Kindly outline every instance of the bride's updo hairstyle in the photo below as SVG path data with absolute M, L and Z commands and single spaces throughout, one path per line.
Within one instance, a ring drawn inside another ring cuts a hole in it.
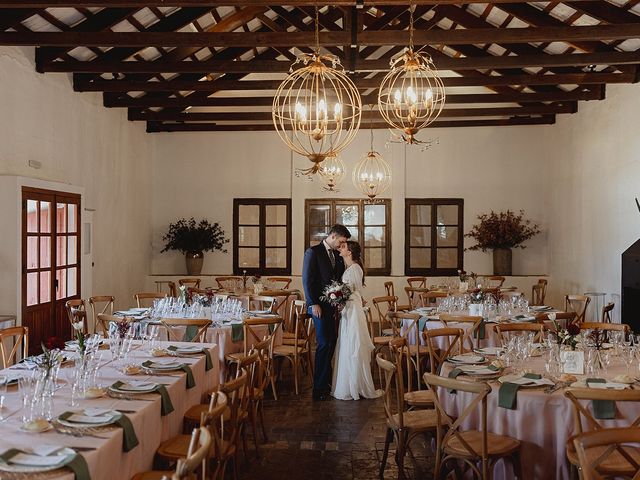
M 365 276 L 364 272 L 365 270 L 362 259 L 362 249 L 360 245 L 357 241 L 349 240 L 346 242 L 347 248 L 352 255 L 352 260 L 362 268 L 363 272 L 363 286 L 365 285 L 364 280 Z

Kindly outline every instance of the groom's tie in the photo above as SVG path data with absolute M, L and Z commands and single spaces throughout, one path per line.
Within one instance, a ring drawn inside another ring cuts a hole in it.
M 327 250 L 328 254 L 332 267 L 332 269 L 335 269 L 335 259 L 334 252 L 332 249 L 328 249 L 330 250 Z

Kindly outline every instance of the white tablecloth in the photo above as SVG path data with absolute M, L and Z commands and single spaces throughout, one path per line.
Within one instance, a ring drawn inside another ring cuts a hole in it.
M 205 371 L 205 355 L 198 355 L 191 358 L 178 358 L 179 361 L 190 365 L 196 384 L 192 389 L 186 389 L 186 373 L 179 376 L 124 376 L 111 365 L 109 351 L 103 350 L 102 381 L 106 387 L 118 380 L 151 380 L 165 384 L 175 410 L 162 418 L 160 394 L 152 401 L 115 399 L 106 396 L 98 399 L 80 401 L 80 406 L 72 409 L 95 407 L 136 411 L 125 414 L 130 418 L 139 441 L 139 445 L 127 453 L 122 451 L 122 428 L 99 433 L 104 439 L 89 437 L 78 438 L 53 431 L 38 434 L 20 431 L 22 411 L 18 411 L 0 425 L 0 452 L 13 448 L 23 448 L 38 444 L 52 444 L 68 446 L 95 447 L 94 451 L 80 452 L 87 461 L 92 480 L 103 480 L 128 479 L 138 472 L 152 469 L 154 454 L 161 442 L 182 432 L 183 414 L 191 406 L 202 402 L 205 393 L 218 385 L 219 379 L 218 363 L 214 361 L 218 354 L 218 347 L 214 344 L 202 344 L 209 349 L 213 362 L 213 369 Z M 54 416 L 69 410 L 70 388 L 65 384 L 54 396 Z M 20 408 L 21 403 L 18 391 L 10 388 L 6 397 L 4 414 L 8 415 Z M 131 359 L 137 363 L 152 359 L 150 355 L 138 348 L 131 352 Z M 59 477 L 65 480 L 74 480 L 73 474 L 69 473 Z M 171 346 L 183 343 L 170 342 Z

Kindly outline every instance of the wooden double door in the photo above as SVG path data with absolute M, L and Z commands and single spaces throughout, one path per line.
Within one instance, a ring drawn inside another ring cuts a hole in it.
M 75 194 L 23 187 L 22 196 L 22 324 L 29 328 L 29 349 L 33 354 L 41 350 L 41 342 L 45 342 L 50 337 L 58 337 L 67 341 L 71 336 L 71 328 L 65 308 L 66 301 L 80 297 L 81 272 L 80 235 L 80 196 Z

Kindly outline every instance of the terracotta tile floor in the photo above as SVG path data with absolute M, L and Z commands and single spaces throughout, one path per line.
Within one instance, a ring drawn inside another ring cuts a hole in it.
M 249 448 L 250 461 L 247 465 L 241 455 L 239 474 L 241 480 L 268 479 L 361 480 L 378 478 L 378 471 L 383 451 L 386 428 L 383 400 L 338 401 L 334 399 L 322 402 L 312 402 L 310 386 L 305 386 L 299 396 L 291 393 L 293 389 L 289 378 L 284 378 L 278 385 L 278 401 L 268 398 L 265 403 L 265 416 L 270 442 L 260 445 L 260 458 L 256 460 L 254 448 Z M 418 437 L 411 443 L 416 460 L 415 466 L 408 455 L 405 460 L 405 476 L 410 479 L 433 478 L 433 454 L 424 437 Z M 388 479 L 398 479 L 398 471 L 394 460 L 393 443 L 384 477 Z

